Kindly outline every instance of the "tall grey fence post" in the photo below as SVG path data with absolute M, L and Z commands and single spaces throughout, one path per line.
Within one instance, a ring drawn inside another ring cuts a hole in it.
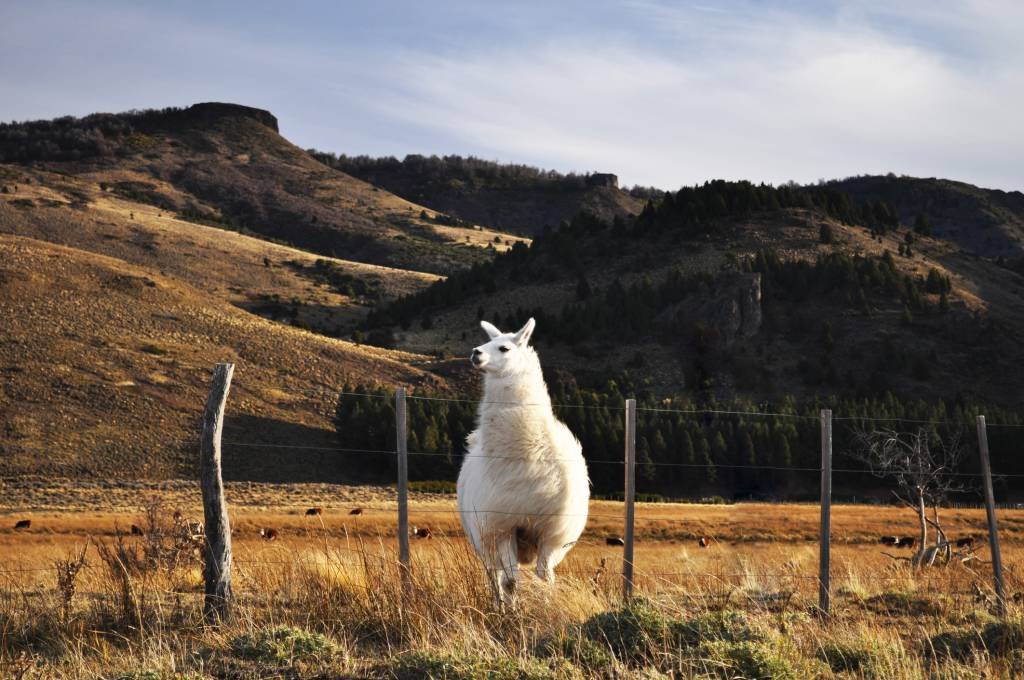
M 820 530 L 819 571 L 819 609 L 826 618 L 830 615 L 830 548 L 831 524 L 832 468 L 832 412 L 828 408 L 820 411 L 821 433 Z
M 628 600 L 632 597 L 634 582 L 634 551 L 635 497 L 636 441 L 636 399 L 626 399 L 625 420 L 625 515 L 623 577 L 623 589 L 624 599 Z
M 221 465 L 221 442 L 225 407 L 234 368 L 229 362 L 215 365 L 212 385 L 204 411 L 202 436 L 200 446 L 200 472 L 205 524 L 204 577 L 205 585 L 204 616 L 208 622 L 215 623 L 230 618 L 232 597 L 231 578 L 232 550 L 230 525 L 224 493 Z
M 1006 617 L 1006 602 L 1000 546 L 998 532 L 988 446 L 986 421 L 984 415 L 977 415 L 977 432 L 985 498 L 990 545 L 996 595 L 996 602 L 997 616 Z
M 404 588 L 408 588 L 410 576 L 410 540 L 408 510 L 408 467 L 406 389 L 401 387 L 396 390 L 396 432 L 397 456 L 398 523 L 399 557 L 402 583 Z

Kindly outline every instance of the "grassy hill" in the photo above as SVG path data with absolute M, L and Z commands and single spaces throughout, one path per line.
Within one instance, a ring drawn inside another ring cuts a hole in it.
M 403 197 L 468 222 L 534 237 L 583 211 L 606 220 L 639 214 L 651 190 L 626 191 L 619 188 L 614 177 L 606 174 L 568 175 L 524 165 L 501 164 L 472 157 L 408 155 L 403 159 L 338 156 L 311 150 L 311 154 L 326 164 Z
M 430 270 L 454 270 L 490 258 L 516 238 L 485 229 L 438 224 L 436 214 L 321 165 L 280 137 L 271 114 L 242 107 L 202 104 L 188 109 L 111 115 L 0 126 L 0 200 L 0 293 L 4 322 L 0 337 L 0 474 L 38 474 L 128 479 L 194 476 L 196 429 L 213 362 L 234 360 L 238 365 L 226 433 L 250 441 L 336 446 L 333 422 L 338 390 L 347 383 L 420 385 L 445 390 L 450 384 L 430 358 L 343 342 L 372 306 L 419 289 L 440 278 Z M 226 475 L 240 480 L 359 480 L 358 470 L 325 453 L 242 448 L 227 451 Z M 322 253 L 327 250 L 352 256 L 345 260 Z M 407 269 L 377 262 L 406 264 Z
M 194 475 L 199 420 L 214 362 L 228 361 L 237 363 L 224 439 L 329 446 L 335 443 L 332 422 L 339 387 L 349 382 L 396 383 L 444 388 L 446 382 L 415 365 L 425 363 L 422 357 L 334 340 L 257 317 L 181 280 L 110 257 L 22 237 L 0 234 L 0 312 L 5 320 L 0 345 L 0 475 L 28 473 L 91 478 L 162 478 Z M 259 449 L 229 449 L 224 467 L 229 478 L 270 480 L 351 479 L 352 474 L 327 456 Z
M 268 112 L 235 105 L 209 103 L 183 108 L 0 125 L 0 161 L 76 178 L 110 193 L 200 223 L 238 230 L 328 256 L 425 272 L 445 274 L 490 258 L 479 246 L 488 245 L 499 250 L 516 239 L 502 234 L 484 234 L 470 225 L 457 229 L 436 230 L 438 214 L 340 172 L 327 168 L 277 134 L 276 119 Z

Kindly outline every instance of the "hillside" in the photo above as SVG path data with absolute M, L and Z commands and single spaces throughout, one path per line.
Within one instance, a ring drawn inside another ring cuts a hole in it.
M 333 154 L 309 150 L 312 155 L 327 165 L 386 189 L 402 197 L 465 221 L 532 237 L 571 219 L 582 211 L 604 220 L 632 217 L 639 213 L 650 190 L 629 192 L 619 189 L 616 176 L 607 174 L 567 175 L 523 165 L 497 163 L 470 157 L 408 155 L 404 159 L 337 156 Z
M 96 182 L 36 169 L 0 165 L 0 232 L 24 236 L 111 257 L 172 277 L 257 314 L 329 335 L 347 337 L 373 304 L 415 291 L 440 278 L 436 275 L 325 257 L 235 231 L 189 221 L 169 211 L 104 190 Z
M 478 341 L 477 318 L 484 317 L 509 328 L 532 315 L 538 318 L 537 340 L 546 363 L 571 373 L 581 384 L 600 386 L 611 377 L 626 375 L 655 394 L 706 399 L 744 398 L 757 402 L 823 394 L 874 397 L 890 391 L 906 399 L 967 398 L 1012 405 L 1024 397 L 1021 367 L 1024 353 L 1016 339 L 1024 329 L 1024 277 L 968 252 L 945 240 L 894 227 L 895 220 L 884 206 L 852 202 L 826 189 L 777 189 L 725 182 L 679 191 L 628 225 L 581 218 L 562 231 L 536 239 L 532 248 L 519 247 L 490 264 L 456 276 L 374 314 L 372 322 L 391 327 L 397 347 L 414 351 L 440 347 L 461 356 Z
M 485 234 L 471 227 L 437 230 L 438 214 L 322 164 L 278 135 L 276 119 L 269 112 L 236 105 L 209 103 L 178 109 L 110 114 L 0 125 L 0 162 L 71 177 L 110 193 L 192 221 L 246 232 L 326 256 L 443 275 L 490 258 L 484 245 L 500 250 L 516 239 L 502 234 Z
M 890 176 L 863 176 L 834 181 L 830 185 L 847 193 L 856 200 L 885 201 L 897 210 L 901 223 L 907 227 L 914 227 L 920 215 L 925 218 L 924 228 L 934 236 L 950 241 L 966 251 L 988 257 L 1016 261 L 1024 259 L 1024 193 L 985 189 L 961 182 L 944 179 Z
M 5 321 L 0 331 L 0 475 L 35 474 L 108 479 L 162 479 L 195 474 L 197 428 L 214 362 L 228 361 L 237 363 L 224 439 L 329 446 L 335 443 L 332 421 L 339 388 L 353 381 L 445 387 L 444 381 L 415 366 L 426 362 L 421 357 L 329 339 L 259 318 L 184 282 L 113 258 L 16 236 L 0 235 L 0 313 Z M 358 474 L 322 452 L 226 448 L 225 474 L 229 479 L 323 481 L 358 478 Z
M 199 105 L 186 108 L 0 126 L 0 209 L 0 293 L 4 322 L 0 335 L 0 475 L 38 474 L 121 479 L 162 479 L 194 475 L 196 430 L 212 364 L 234 360 L 238 367 L 225 438 L 327 447 L 337 444 L 333 426 L 338 391 L 348 384 L 428 386 L 447 390 L 449 369 L 429 358 L 344 342 L 374 305 L 417 291 L 440 277 L 430 270 L 450 271 L 485 261 L 517 239 L 485 229 L 440 224 L 437 214 L 323 166 L 279 136 L 270 113 L 229 105 Z M 225 451 L 227 476 L 234 479 L 359 481 L 360 470 L 323 451 L 237 448 Z M 324 251 L 344 253 L 354 259 L 333 258 Z

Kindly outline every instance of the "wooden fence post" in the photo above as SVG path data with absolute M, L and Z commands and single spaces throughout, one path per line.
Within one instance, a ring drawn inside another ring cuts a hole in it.
M 200 446 L 200 471 L 204 513 L 204 533 L 205 537 L 204 566 L 205 595 L 204 600 L 204 618 L 212 624 L 230 618 L 232 597 L 231 578 L 232 555 L 230 526 L 224 494 L 221 464 L 221 440 L 225 407 L 234 368 L 229 362 L 215 365 L 212 385 L 204 411 L 202 436 Z
M 984 415 L 977 415 L 977 432 L 982 473 L 992 562 L 995 586 L 997 616 L 1006 618 L 1006 602 L 1004 582 L 993 489 L 988 445 L 986 420 Z
M 396 433 L 397 457 L 398 524 L 399 557 L 401 576 L 403 588 L 408 589 L 410 582 L 410 540 L 408 514 L 408 467 L 406 389 L 400 386 L 396 392 Z
M 820 528 L 819 571 L 819 609 L 826 618 L 830 615 L 830 546 L 831 524 L 832 468 L 832 412 L 828 408 L 820 411 L 821 435 Z
M 634 582 L 634 551 L 635 495 L 636 439 L 636 399 L 627 399 L 625 414 L 625 513 L 623 579 L 623 595 L 626 602 L 632 597 Z

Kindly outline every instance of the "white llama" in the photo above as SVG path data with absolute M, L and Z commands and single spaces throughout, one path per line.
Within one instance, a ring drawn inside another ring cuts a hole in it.
M 514 596 L 519 564 L 529 564 L 535 557 L 537 577 L 549 582 L 554 580 L 554 570 L 582 534 L 588 516 L 589 480 L 580 444 L 563 422 L 555 418 L 536 352 L 527 345 L 536 323 L 532 318 L 516 333 L 503 333 L 486 321 L 480 322 L 491 341 L 472 350 L 471 363 L 484 373 L 484 394 L 478 412 L 478 426 L 467 438 L 467 452 L 461 468 L 457 486 L 459 512 L 464 531 L 486 568 L 500 605 Z

